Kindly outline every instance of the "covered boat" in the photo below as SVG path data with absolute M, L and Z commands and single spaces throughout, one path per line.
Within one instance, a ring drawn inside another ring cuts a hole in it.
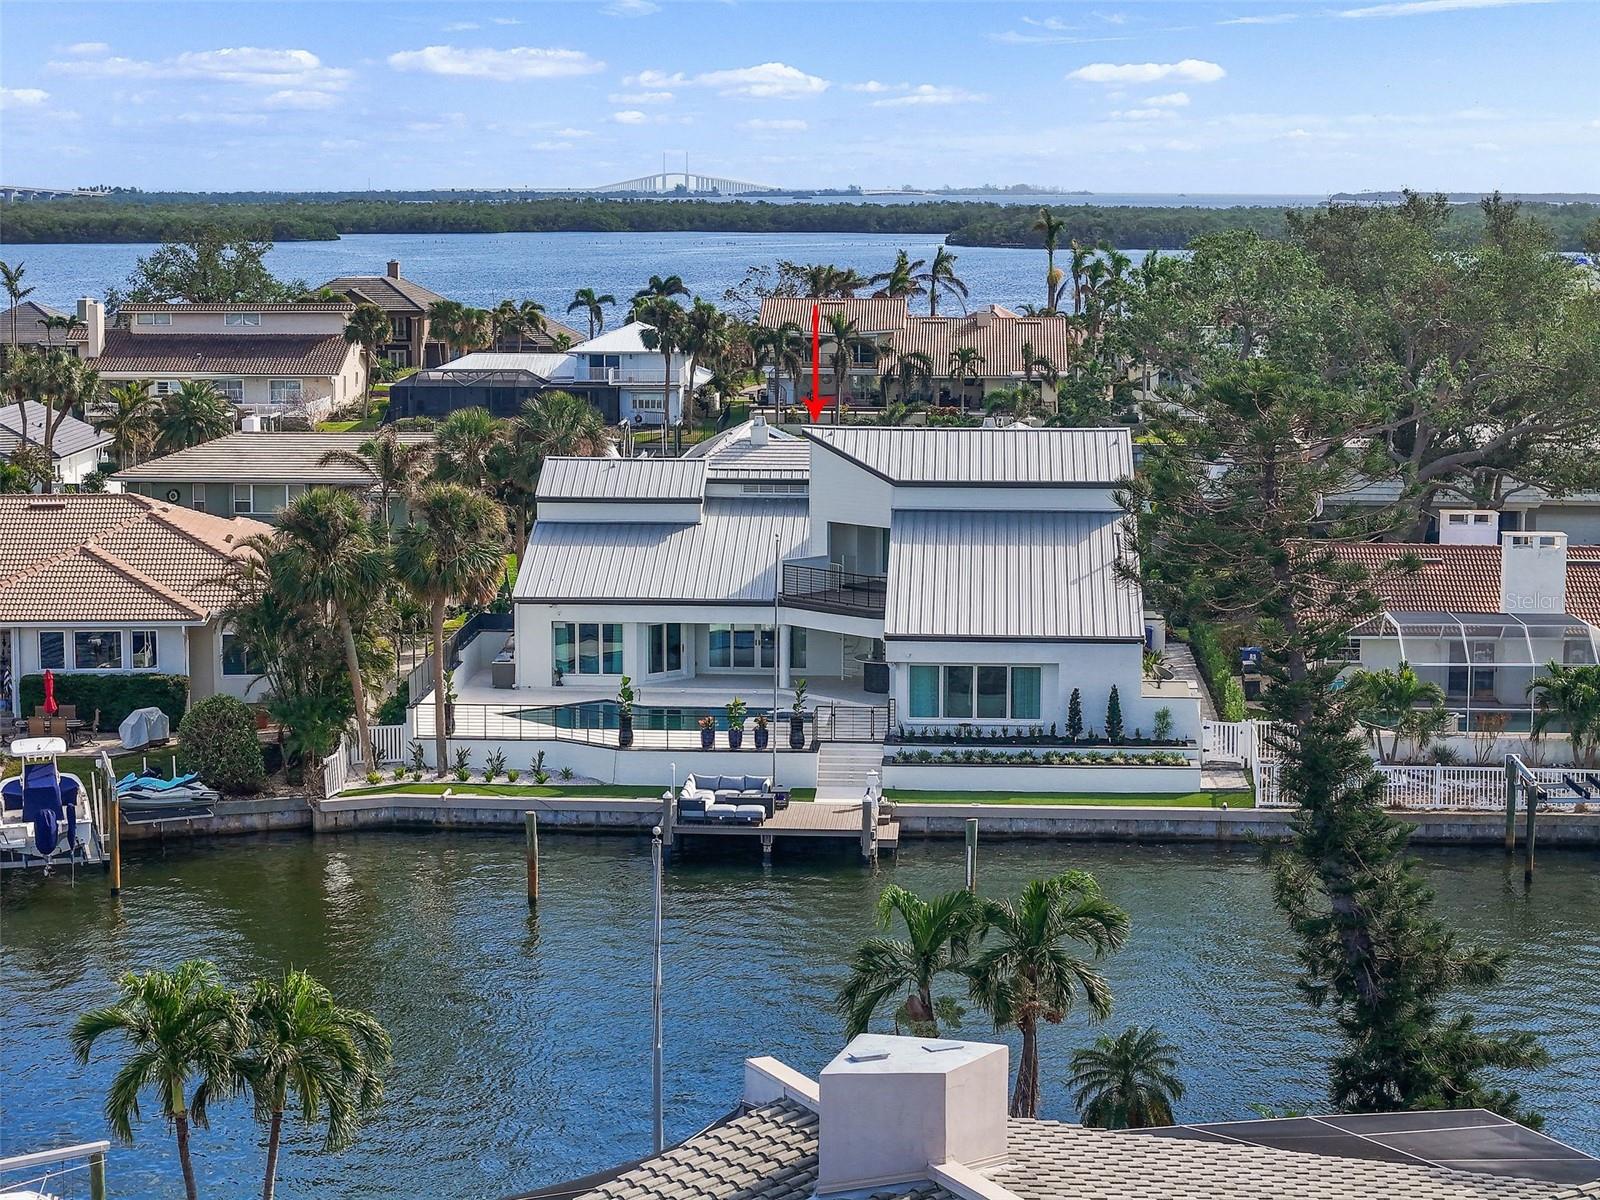
M 128 750 L 166 742 L 170 737 L 170 719 L 159 707 L 144 707 L 131 711 L 118 727 L 122 746 Z

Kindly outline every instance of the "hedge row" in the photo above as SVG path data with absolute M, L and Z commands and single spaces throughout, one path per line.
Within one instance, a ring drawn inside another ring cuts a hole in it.
M 145 707 L 158 707 L 176 723 L 188 706 L 188 678 L 181 675 L 133 673 L 122 674 L 56 673 L 54 693 L 58 705 L 75 705 L 79 719 L 90 722 L 98 709 L 100 731 L 114 731 L 131 711 Z M 31 716 L 44 699 L 43 675 L 33 674 L 22 677 L 19 685 L 23 716 Z

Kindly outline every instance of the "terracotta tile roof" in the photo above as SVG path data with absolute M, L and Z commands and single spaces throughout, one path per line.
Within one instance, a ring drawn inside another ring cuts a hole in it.
M 118 314 L 159 313 L 188 313 L 211 314 L 272 312 L 345 313 L 354 309 L 354 303 L 347 300 L 331 300 L 327 301 L 242 303 L 126 302 L 118 308 Z
M 1375 589 L 1389 612 L 1496 613 L 1500 611 L 1500 546 L 1417 544 L 1368 542 L 1339 544 L 1332 548 L 1338 556 L 1361 566 L 1374 576 L 1403 557 L 1414 555 L 1421 560 L 1420 569 L 1413 573 L 1396 573 L 1376 580 Z M 1567 612 L 1600 627 L 1600 546 L 1568 546 Z
M 215 582 L 231 557 L 250 552 L 241 545 L 250 536 L 269 533 L 271 528 L 255 521 L 222 518 L 124 493 L 83 493 L 52 496 L 0 495 L 0 620 L 38 622 L 203 621 L 226 605 L 227 591 Z
M 181 333 L 139 334 L 120 329 L 108 330 L 104 351 L 93 363 L 100 375 L 170 376 L 212 375 L 308 377 L 332 377 L 341 373 L 349 356 L 360 351 L 341 335 L 311 334 L 267 334 Z
M 833 300 L 804 297 L 767 297 L 762 300 L 757 321 L 760 325 L 773 327 L 791 320 L 810 335 L 813 306 L 820 306 L 824 328 L 830 313 L 843 312 L 856 322 L 860 332 L 886 332 L 904 329 L 909 317 L 907 298 L 864 298 L 845 300 Z
M 355 451 L 377 435 L 371 433 L 237 432 L 118 471 L 113 477 L 119 481 L 158 482 L 248 482 L 321 484 L 331 486 L 358 486 L 369 482 L 369 477 L 356 469 L 342 464 L 319 465 L 322 455 L 333 449 Z M 432 433 L 408 432 L 396 435 L 403 444 L 431 443 Z
M 406 278 L 383 275 L 348 275 L 334 278 L 323 284 L 322 288 L 351 295 L 357 300 L 373 303 L 385 312 L 417 314 L 426 312 L 430 305 L 446 298 L 431 290 Z

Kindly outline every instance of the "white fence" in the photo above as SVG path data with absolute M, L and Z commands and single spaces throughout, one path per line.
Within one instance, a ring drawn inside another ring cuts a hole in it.
M 1413 810 L 1503 810 L 1505 805 L 1505 768 L 1478 766 L 1374 765 L 1374 771 L 1384 779 L 1384 807 Z M 1546 802 L 1558 804 L 1594 803 L 1600 809 L 1600 769 L 1532 768 L 1533 776 L 1549 789 Z M 1293 803 L 1282 796 L 1280 784 L 1281 762 L 1260 762 L 1256 769 L 1256 807 L 1293 807 Z M 1586 798 L 1578 788 L 1593 794 Z
M 1271 738 L 1287 734 L 1287 726 L 1275 726 L 1272 722 L 1248 720 L 1242 722 L 1202 721 L 1200 748 L 1202 763 L 1220 762 L 1235 763 L 1252 768 L 1259 762 L 1270 761 L 1277 757 Z
M 347 733 L 342 735 L 339 745 L 323 762 L 324 795 L 329 797 L 339 794 L 356 778 L 362 763 L 362 757 L 356 739 Z M 408 729 L 406 725 L 375 725 L 369 727 L 378 764 L 393 764 L 404 761 Z

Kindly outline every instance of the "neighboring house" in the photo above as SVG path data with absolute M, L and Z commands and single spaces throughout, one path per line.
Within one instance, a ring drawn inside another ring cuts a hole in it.
M 635 321 L 577 344 L 565 352 L 515 353 L 475 352 L 392 385 L 386 420 L 420 416 L 438 418 L 465 407 L 483 406 L 499 416 L 513 415 L 524 400 L 548 390 L 570 390 L 590 400 L 609 424 L 621 422 L 646 426 L 662 424 L 664 407 L 673 426 L 682 422 L 684 393 L 709 381 L 712 372 L 703 367 L 693 367 L 687 354 L 674 354 L 671 386 L 664 385 L 664 356 L 643 341 L 651 326 Z
M 230 597 L 218 580 L 248 537 L 270 531 L 254 521 L 234 521 L 125 493 L 0 496 L 0 680 L 5 681 L 0 700 L 18 712 L 20 680 L 43 671 L 114 673 L 149 672 L 188 677 L 193 700 L 221 692 L 257 699 L 259 679 L 224 627 L 221 616 Z
M 974 1200 L 1231 1200 L 1243 1197 L 1322 1200 L 1576 1200 L 1594 1196 L 1600 1161 L 1483 1109 L 1434 1112 L 1259 1119 L 1131 1130 L 1101 1130 L 1058 1121 L 1007 1116 L 1008 1046 L 947 1038 L 932 1040 L 869 1033 L 856 1037 L 813 1078 L 773 1057 L 747 1058 L 729 1114 L 661 1153 L 522 1196 L 521 1200 Z
M 805 365 L 796 395 L 794 381 L 787 373 L 771 382 L 789 405 L 810 397 L 812 311 L 821 309 L 821 390 L 831 400 L 835 389 L 829 342 L 828 314 L 841 312 L 855 322 L 859 334 L 873 344 L 854 349 L 849 387 L 856 404 L 876 404 L 885 387 L 885 376 L 895 376 L 887 386 L 890 397 L 945 406 L 980 407 L 987 392 L 1015 386 L 1031 378 L 1048 402 L 1054 403 L 1055 389 L 1041 365 L 1024 362 L 1023 347 L 1031 347 L 1033 358 L 1043 358 L 1058 372 L 1065 369 L 1076 348 L 1077 337 L 1066 315 L 1025 317 L 996 304 L 970 314 L 933 317 L 910 314 L 906 298 L 867 298 L 847 300 L 773 297 L 763 299 L 757 323 L 772 328 L 789 321 L 801 327 Z M 902 355 L 923 354 L 931 361 L 931 376 L 902 389 L 897 373 Z M 956 378 L 951 353 L 964 348 L 975 349 L 981 361 L 975 363 L 973 376 Z
M 58 417 L 51 444 L 53 476 L 57 484 L 69 490 L 74 490 L 99 468 L 105 450 L 111 442 L 111 437 L 69 413 Z M 6 404 L 0 407 L 0 459 L 9 458 L 24 442 L 42 447 L 46 411 L 40 403 Z
M 1428 537 L 1446 541 L 1446 532 L 1442 527 L 1447 510 L 1459 521 L 1468 510 L 1480 514 L 1473 519 L 1481 525 L 1487 512 L 1500 530 L 1540 530 L 1564 532 L 1573 545 L 1600 545 L 1600 491 L 1579 491 L 1558 496 L 1544 490 L 1508 480 L 1502 482 L 1498 505 L 1492 508 L 1476 507 L 1481 502 L 1452 488 L 1439 493 L 1430 506 Z M 1396 503 L 1403 493 L 1399 481 L 1385 480 L 1361 483 L 1326 497 L 1324 504 L 1327 513 L 1376 511 Z
M 1385 610 L 1353 633 L 1346 655 L 1352 664 L 1368 671 L 1393 668 L 1404 662 L 1441 689 L 1461 733 L 1486 728 L 1485 719 L 1512 732 L 1527 732 L 1536 706 L 1528 690 L 1548 663 L 1595 663 L 1600 642 L 1600 547 L 1570 545 L 1560 532 L 1499 532 L 1495 513 L 1485 510 L 1445 510 L 1442 544 L 1346 543 L 1337 552 L 1371 572 Z M 1417 571 L 1389 570 L 1412 556 L 1421 561 Z
M 0 364 L 13 347 L 40 349 L 55 347 L 71 349 L 81 357 L 93 357 L 104 337 L 104 311 L 97 301 L 82 299 L 78 303 L 75 315 L 84 325 L 70 330 L 47 328 L 46 319 L 61 319 L 68 315 L 60 310 L 29 300 L 0 312 Z
M 115 472 L 110 481 L 131 493 L 225 517 L 240 516 L 270 522 L 289 501 L 313 486 L 366 488 L 370 478 L 354 467 L 336 463 L 320 465 L 321 457 L 331 450 L 357 451 L 371 433 L 237 432 Z M 403 433 L 400 440 L 410 443 L 429 442 L 431 433 Z M 404 520 L 404 502 L 395 501 L 392 520 Z
M 347 301 L 264 304 L 127 303 L 118 312 L 119 327 L 105 332 L 103 349 L 88 356 L 107 385 L 148 379 L 156 396 L 166 395 L 190 380 L 207 382 L 245 412 L 270 419 L 292 417 L 312 422 L 324 419 L 333 409 L 362 397 L 366 380 L 361 348 L 346 341 L 343 332 L 355 305 Z

